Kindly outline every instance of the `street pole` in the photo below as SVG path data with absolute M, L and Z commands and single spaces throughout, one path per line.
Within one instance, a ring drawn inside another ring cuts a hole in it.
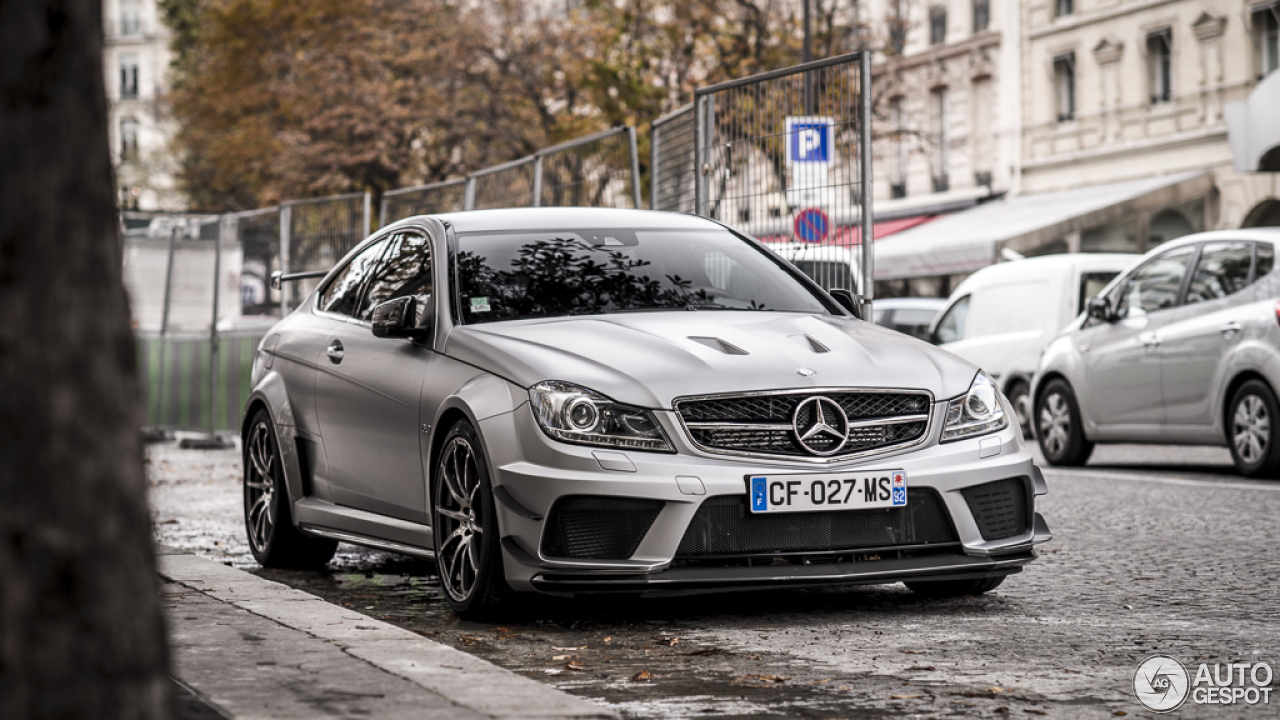
M 810 63 L 813 59 L 812 36 L 812 0 L 803 0 L 803 63 Z M 811 71 L 804 71 L 804 99 L 805 115 L 810 117 L 813 113 L 813 83 Z
M 165 392 L 165 374 L 167 350 L 167 332 L 170 304 L 172 279 L 178 227 L 171 228 L 169 241 L 159 340 L 160 344 L 160 353 L 156 387 L 155 410 L 153 431 L 149 434 L 148 439 L 162 440 L 166 438 L 166 432 L 162 429 L 163 421 L 163 399 Z
M 872 118 L 871 69 L 870 51 L 864 49 L 860 56 L 862 106 L 861 137 L 862 195 L 861 202 L 862 250 L 861 254 L 863 276 L 862 299 L 863 318 L 869 322 L 874 322 L 873 306 L 874 294 L 874 258 L 873 247 L 874 231 L 873 208 L 872 141 L 871 122 Z

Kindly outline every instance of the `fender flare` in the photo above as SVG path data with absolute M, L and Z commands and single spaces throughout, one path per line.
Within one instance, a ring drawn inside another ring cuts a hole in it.
M 512 390 L 517 387 L 508 381 L 495 375 L 484 373 L 470 379 L 444 400 L 437 409 L 431 424 L 423 452 L 425 463 L 424 478 L 427 484 L 428 512 L 431 512 L 432 496 L 432 478 L 440 444 L 453 424 L 447 420 L 460 414 L 475 428 L 481 445 L 481 449 L 492 476 L 493 458 L 485 439 L 480 433 L 480 422 L 491 417 L 511 412 L 527 402 L 527 397 L 514 396 Z M 496 479 L 491 476 L 491 484 Z
M 296 438 L 296 422 L 284 380 L 277 372 L 267 371 L 252 391 L 246 404 L 241 430 L 242 448 L 246 447 L 250 420 L 258 407 L 265 409 L 271 422 L 280 455 L 290 506 L 303 497 L 300 466 Z

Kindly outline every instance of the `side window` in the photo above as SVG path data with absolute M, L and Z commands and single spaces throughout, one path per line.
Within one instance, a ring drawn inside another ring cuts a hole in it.
M 1116 314 L 1121 318 L 1135 317 L 1172 307 L 1177 303 L 1178 295 L 1190 259 L 1195 249 L 1193 245 L 1171 251 L 1157 257 L 1137 269 L 1124 284 Z
M 1095 298 L 1118 273 L 1113 271 L 1095 271 L 1082 273 L 1080 279 L 1080 289 L 1079 300 L 1076 314 L 1083 312 L 1089 299 Z
M 353 316 L 358 306 L 361 289 L 371 270 L 389 243 L 389 238 L 375 243 L 356 256 L 329 284 L 322 292 L 319 299 L 319 309 L 328 312 Z
M 1249 281 L 1249 275 L 1252 262 L 1253 248 L 1251 243 L 1237 242 L 1239 243 L 1212 243 L 1204 246 L 1189 285 L 1185 302 L 1187 304 L 1211 301 L 1231 295 L 1246 287 Z
M 416 233 L 404 233 L 393 237 L 390 249 L 372 274 L 357 316 L 363 320 L 370 320 L 373 308 L 380 303 L 400 297 L 415 296 L 417 301 L 419 324 L 427 309 L 432 291 L 432 266 L 429 242 L 425 237 Z
M 954 342 L 964 339 L 965 328 L 970 300 L 970 296 L 964 296 L 951 306 L 938 323 L 936 331 L 937 340 L 939 344 Z
M 1271 243 L 1261 242 L 1257 246 L 1257 266 L 1254 276 L 1255 280 L 1259 279 L 1272 272 L 1274 265 L 1274 247 Z

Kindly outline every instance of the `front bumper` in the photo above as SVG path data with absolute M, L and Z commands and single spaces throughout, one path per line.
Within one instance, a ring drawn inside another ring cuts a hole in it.
M 671 594 L 743 588 L 848 583 L 885 583 L 911 579 L 981 578 L 1012 573 L 1034 558 L 1032 547 L 1051 538 L 1045 521 L 1034 512 L 1033 499 L 1047 490 L 1014 424 L 999 433 L 938 445 L 946 402 L 933 406 L 927 440 L 916 447 L 841 463 L 821 464 L 712 455 L 690 445 L 672 412 L 655 412 L 675 447 L 676 454 L 609 450 L 552 441 L 539 429 L 527 405 L 479 423 L 494 484 L 507 582 L 516 590 L 567 594 L 611 591 Z M 956 542 L 898 552 L 896 548 L 843 548 L 838 552 L 794 553 L 771 564 L 757 554 L 751 560 L 689 563 L 677 557 L 681 541 L 703 502 L 711 497 L 747 495 L 747 475 L 766 473 L 821 473 L 905 469 L 909 487 L 936 490 L 955 533 Z M 548 557 L 543 536 L 556 501 L 569 496 L 632 498 L 661 501 L 661 509 L 629 557 L 622 559 Z M 1025 480 L 1027 508 L 1025 532 L 986 541 L 963 490 L 1008 478 Z

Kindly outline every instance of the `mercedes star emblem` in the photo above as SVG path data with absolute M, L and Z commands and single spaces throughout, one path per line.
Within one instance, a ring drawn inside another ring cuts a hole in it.
M 814 455 L 825 456 L 838 452 L 846 443 L 849 429 L 847 416 L 837 402 L 824 396 L 814 396 L 802 401 L 796 408 L 793 414 L 793 426 L 796 439 L 802 447 Z

